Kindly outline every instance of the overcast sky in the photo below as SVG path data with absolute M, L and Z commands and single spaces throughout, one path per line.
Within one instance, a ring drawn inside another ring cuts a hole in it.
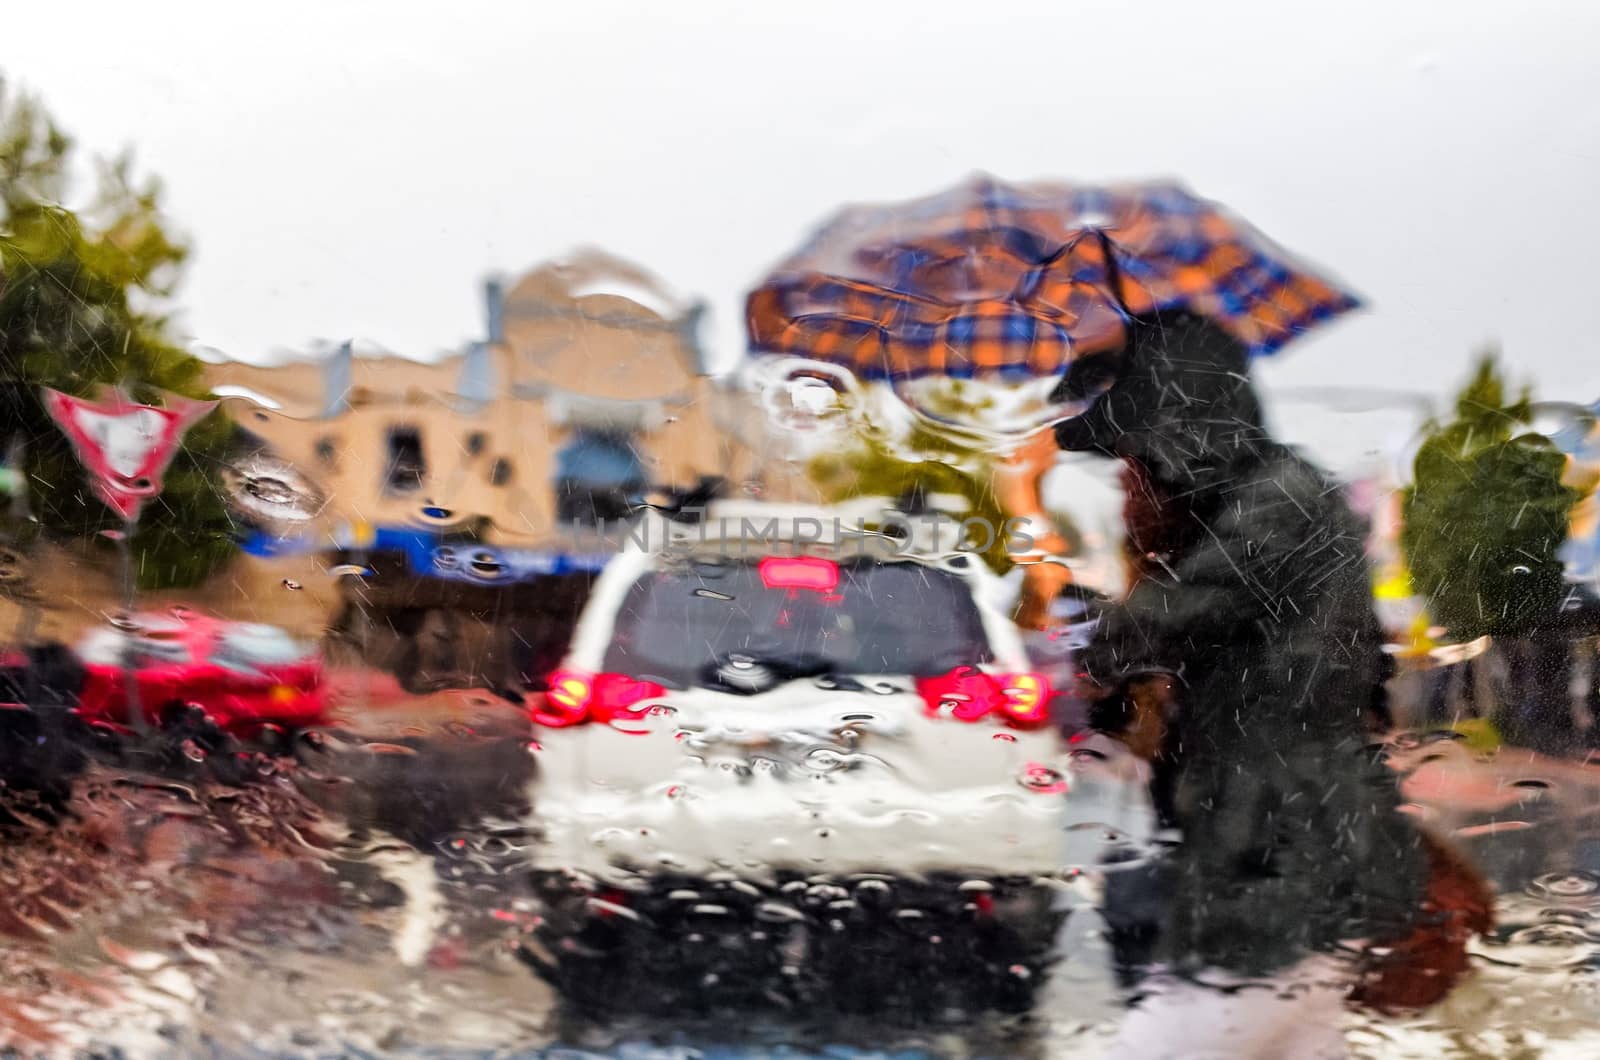
M 135 146 L 141 166 L 166 180 L 169 210 L 197 247 L 181 293 L 183 329 L 197 341 L 245 359 L 319 338 L 364 337 L 425 357 L 481 334 L 480 277 L 493 270 L 515 270 L 589 242 L 633 259 L 715 305 L 714 339 L 725 357 L 740 349 L 740 294 L 840 202 L 921 196 L 981 168 L 1008 179 L 1176 177 L 1243 214 L 1292 250 L 1331 269 L 1371 301 L 1372 309 L 1299 343 L 1262 369 L 1268 385 L 1369 384 L 1439 390 L 1459 380 L 1469 352 L 1492 340 L 1548 396 L 1600 398 L 1600 345 L 1587 323 L 1595 297 L 1600 188 L 1600 5 L 1575 2 L 1230 2 L 1048 3 L 837 2 L 444 3 L 26 3 L 7 7 L 0 70 L 40 95 L 87 150 Z

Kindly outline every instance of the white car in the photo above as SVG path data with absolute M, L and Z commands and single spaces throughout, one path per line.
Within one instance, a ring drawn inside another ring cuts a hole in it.
M 653 519 L 599 577 L 563 665 L 534 709 L 538 770 L 532 802 L 543 838 L 533 851 L 548 914 L 524 956 L 575 1002 L 604 1005 L 618 1001 L 618 983 L 650 984 L 635 999 L 675 1007 L 730 993 L 777 1000 L 829 1000 L 849 1009 L 911 1004 L 1024 1007 L 1043 972 L 1061 915 L 1057 893 L 1073 871 L 1066 846 L 1073 757 L 1048 716 L 1049 685 L 1029 667 L 1016 627 L 993 604 L 997 583 L 977 556 L 858 532 L 831 510 L 714 504 L 698 522 Z M 1098 806 L 1088 814 L 1098 837 L 1108 822 Z

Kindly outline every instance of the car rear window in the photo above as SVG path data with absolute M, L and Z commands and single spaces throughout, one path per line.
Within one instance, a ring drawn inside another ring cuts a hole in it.
M 736 654 L 793 676 L 832 675 L 931 675 L 990 661 L 991 653 L 979 613 L 966 581 L 945 570 L 910 561 L 853 560 L 836 564 L 816 559 L 722 559 L 688 560 L 649 572 L 632 586 L 618 615 L 603 668 L 679 688 L 712 683 L 709 675 Z

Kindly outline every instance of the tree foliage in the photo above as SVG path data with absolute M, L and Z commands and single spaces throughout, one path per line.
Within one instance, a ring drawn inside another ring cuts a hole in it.
M 1492 354 L 1481 359 L 1472 378 L 1457 399 L 1454 418 L 1446 423 L 1430 422 L 1415 460 L 1413 482 L 1403 495 L 1404 524 L 1400 540 L 1417 591 L 1423 596 L 1434 619 L 1460 639 L 1491 635 L 1519 635 L 1555 615 L 1566 590 L 1563 566 L 1558 554 L 1568 532 L 1570 514 L 1581 495 L 1561 482 L 1567 458 L 1546 438 L 1527 429 L 1532 422 L 1531 397 L 1526 389 L 1511 403 Z
M 968 506 L 964 518 L 978 519 L 994 530 L 993 539 L 981 553 L 988 567 L 1003 575 L 1015 565 L 1007 546 L 1006 522 L 1014 513 L 1007 511 L 994 486 L 998 455 L 978 437 L 966 437 L 955 427 L 934 428 L 922 420 L 898 430 L 865 414 L 855 419 L 855 429 L 841 448 L 814 457 L 807 470 L 827 502 L 870 496 L 900 498 L 916 492 L 960 496 Z M 948 385 L 927 395 L 926 406 L 948 425 L 976 419 L 992 405 L 992 399 L 980 391 L 974 393 L 960 380 L 951 380 Z M 1050 515 L 1070 540 L 1081 542 L 1081 536 L 1062 512 Z M 974 533 L 971 545 L 984 545 L 983 535 Z
M 1006 548 L 1004 525 L 1007 518 L 989 482 L 988 463 L 970 453 L 939 455 L 947 446 L 930 444 L 935 440 L 918 434 L 899 446 L 869 429 L 859 430 L 844 449 L 814 457 L 809 468 L 810 476 L 830 503 L 856 497 L 901 498 L 919 492 L 923 494 L 950 494 L 963 498 L 969 508 L 963 517 L 981 520 L 994 529 L 993 539 L 982 553 L 985 562 L 999 574 L 1008 571 L 1013 564 Z M 973 543 L 984 544 L 980 535 Z
M 73 170 L 73 142 L 31 97 L 8 95 L 0 80 L 0 380 L 3 384 L 7 430 L 25 443 L 34 513 L 43 532 L 64 536 L 88 536 L 113 525 L 114 518 L 93 495 L 66 442 L 45 413 L 38 392 L 44 386 L 86 396 L 102 385 L 123 385 L 141 400 L 154 400 L 158 389 L 195 397 L 207 397 L 200 362 L 169 339 L 169 321 L 158 310 L 173 290 L 188 247 L 166 227 L 155 181 L 136 183 L 128 156 L 97 165 L 96 193 L 89 207 L 77 212 L 62 205 Z M 219 411 L 193 427 L 167 475 L 163 496 L 148 505 L 134 544 L 139 581 L 146 587 L 182 586 L 197 583 L 233 554 L 232 527 L 217 487 L 215 470 L 234 428 Z

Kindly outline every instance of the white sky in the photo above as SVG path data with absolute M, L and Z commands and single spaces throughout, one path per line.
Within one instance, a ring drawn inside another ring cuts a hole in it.
M 166 180 L 169 210 L 197 246 L 182 294 L 184 329 L 200 342 L 245 359 L 319 338 L 364 337 L 421 357 L 481 334 L 481 275 L 526 266 L 585 242 L 605 246 L 714 301 L 714 338 L 724 358 L 739 352 L 741 293 L 840 202 L 924 195 L 981 168 L 1008 179 L 1177 177 L 1241 213 L 1294 251 L 1326 266 L 1370 299 L 1373 309 L 1298 344 L 1261 370 L 1269 385 L 1354 384 L 1442 390 L 1461 378 L 1469 351 L 1498 339 L 1515 370 L 1553 397 L 1600 397 L 1600 343 L 1585 323 L 1596 293 L 1600 178 L 1600 5 L 1570 2 L 1282 4 L 1281 0 L 1111 3 L 765 2 L 323 3 L 21 3 L 5 11 L 0 70 L 40 95 L 85 148 L 108 153 L 131 143 L 142 166 Z

